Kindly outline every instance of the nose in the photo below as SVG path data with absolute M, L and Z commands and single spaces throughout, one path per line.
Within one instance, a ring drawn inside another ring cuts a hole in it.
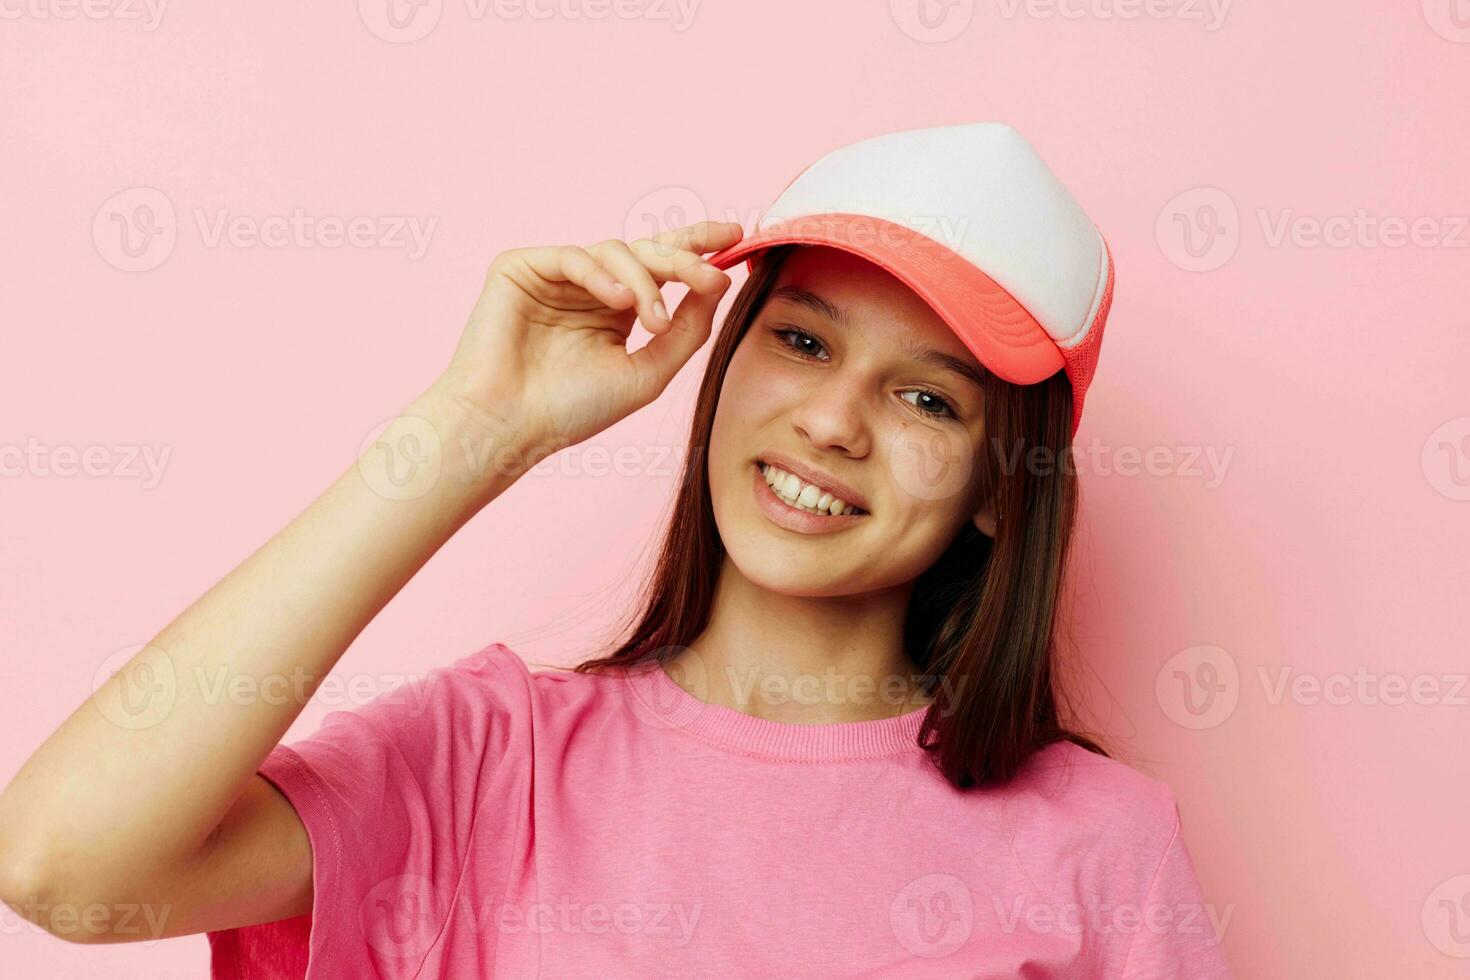
M 862 380 L 856 373 L 845 375 L 840 371 L 833 371 L 819 382 L 814 383 L 794 410 L 792 417 L 792 425 L 815 449 L 842 453 L 855 459 L 865 456 L 870 452 L 872 443 L 871 423 L 867 416 L 870 407 Z

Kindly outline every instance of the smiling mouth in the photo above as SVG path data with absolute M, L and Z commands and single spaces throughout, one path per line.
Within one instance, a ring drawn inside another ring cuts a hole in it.
M 755 464 L 778 499 L 794 509 L 815 515 L 829 517 L 867 515 L 869 512 L 837 498 L 833 493 L 763 461 L 757 459 Z

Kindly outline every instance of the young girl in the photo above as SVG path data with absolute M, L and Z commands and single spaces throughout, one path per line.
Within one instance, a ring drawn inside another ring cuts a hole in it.
M 1076 474 L 1065 464 L 1112 296 L 1111 256 L 1096 229 L 1014 129 L 977 123 L 889 134 L 835 150 L 793 180 L 748 239 L 737 225 L 707 221 L 629 243 L 514 249 L 496 258 L 450 365 L 377 441 L 391 448 L 410 435 L 419 454 L 407 480 L 392 455 L 369 451 L 302 514 L 169 625 L 58 729 L 0 796 L 0 888 L 6 901 L 152 909 L 166 936 L 209 932 L 215 978 L 528 977 L 1227 977 L 1216 914 L 1202 900 L 1169 788 L 1115 760 L 1064 722 L 1054 679 L 1055 625 L 1077 501 Z M 570 671 L 529 671 L 517 653 L 496 642 L 356 711 L 333 713 L 311 739 L 278 745 L 310 694 L 363 628 L 450 535 L 547 453 L 580 443 L 654 400 L 709 335 L 734 262 L 751 266 L 708 356 L 674 511 L 641 608 L 617 648 Z M 306 676 L 302 696 L 220 700 L 199 679 L 223 676 L 255 682 Z M 141 937 L 114 917 L 65 938 L 106 942 Z M 690 288 L 671 318 L 658 297 L 671 280 Z M 625 344 L 636 316 L 654 338 L 631 355 Z

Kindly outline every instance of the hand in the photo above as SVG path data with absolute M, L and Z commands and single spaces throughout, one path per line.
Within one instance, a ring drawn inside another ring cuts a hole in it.
M 701 258 L 739 241 L 744 231 L 737 223 L 705 221 L 627 243 L 613 238 L 588 247 L 554 246 L 511 249 L 496 256 L 449 368 L 438 383 L 460 401 L 497 422 L 522 446 L 544 453 L 580 443 L 653 401 L 711 334 L 714 314 L 732 279 Z M 659 285 L 677 279 L 691 288 L 670 319 L 664 312 Z M 626 344 L 635 318 L 654 336 L 643 348 L 630 353 Z

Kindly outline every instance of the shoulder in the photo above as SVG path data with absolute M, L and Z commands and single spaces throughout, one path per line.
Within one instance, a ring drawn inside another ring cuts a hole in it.
M 332 741 L 343 746 L 390 744 L 403 753 L 422 753 L 448 745 L 504 752 L 512 742 L 527 742 L 588 726 L 580 724 L 588 714 L 626 714 L 627 684 L 622 670 L 599 674 L 578 673 L 568 668 L 541 669 L 505 643 L 498 641 L 406 680 L 355 709 L 329 712 L 318 732 L 304 742 Z
M 593 672 L 579 672 L 570 667 L 535 665 L 527 676 L 542 714 L 541 723 L 550 726 L 568 722 L 575 717 L 595 714 L 621 717 L 629 714 L 630 700 L 636 700 L 636 690 L 642 690 L 629 682 L 638 673 L 638 669 L 615 667 Z
M 372 707 L 382 707 L 394 713 L 426 717 L 520 708 L 533 696 L 530 673 L 523 659 L 503 643 L 495 642 L 449 663 L 432 669 L 409 680 L 374 702 Z
M 566 714 L 598 709 L 622 701 L 622 672 L 582 673 L 571 668 L 534 663 L 505 643 L 497 641 L 425 675 L 413 683 L 419 687 L 418 697 L 436 704 L 473 702 L 479 705 L 526 713 L 539 727 Z
M 1032 754 L 1013 781 L 1012 791 L 1088 828 L 1091 833 L 1101 832 L 1129 837 L 1138 842 L 1156 844 L 1159 850 L 1166 848 L 1178 830 L 1179 820 L 1177 801 L 1170 785 L 1120 760 L 1096 753 L 1068 741 L 1057 741 Z

